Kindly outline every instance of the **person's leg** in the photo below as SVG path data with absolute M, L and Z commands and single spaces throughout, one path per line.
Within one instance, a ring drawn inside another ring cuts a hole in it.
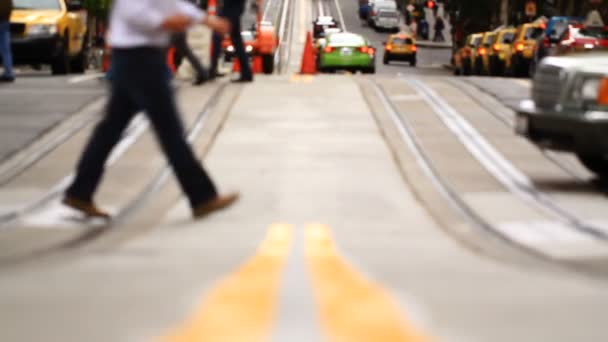
M 79 161 L 75 178 L 66 192 L 66 196 L 78 199 L 87 202 L 92 202 L 94 194 L 102 178 L 105 164 L 112 150 L 120 139 L 125 129 L 138 110 L 129 93 L 129 84 L 127 84 L 130 71 L 124 62 L 120 54 L 114 54 L 112 64 L 113 76 L 111 80 L 112 84 L 110 98 L 106 110 L 105 116 L 97 125 Z
M 174 35 L 173 40 L 174 46 L 183 57 L 186 58 L 196 72 L 197 78 L 201 78 L 206 79 L 208 75 L 207 76 L 207 71 L 202 65 L 200 61 L 190 48 L 187 41 L 187 35 L 185 32 L 181 32 Z
M 244 44 L 241 34 L 241 26 L 240 17 L 231 17 L 230 21 L 232 25 L 231 32 L 231 39 L 233 43 L 235 50 L 236 55 L 239 60 L 241 68 L 241 79 L 249 80 L 253 77 L 248 55 L 247 55 Z
M 218 75 L 218 66 L 219 56 L 221 52 L 221 44 L 223 36 L 219 33 L 213 32 L 212 37 L 212 50 L 210 64 L 210 69 L 209 71 L 211 79 Z
M 13 65 L 11 49 L 10 44 L 10 22 L 0 22 L 0 54 L 2 58 L 4 71 L 2 77 L 7 78 L 14 78 L 13 69 Z
M 204 202 L 214 199 L 218 194 L 212 181 L 194 155 L 184 136 L 184 130 L 178 115 L 174 97 L 169 84 L 157 69 L 162 68 L 162 55 L 159 59 L 151 56 L 146 64 L 150 68 L 144 77 L 134 78 L 135 85 L 133 89 L 138 106 L 144 109 L 152 124 L 160 144 L 176 175 L 182 189 L 189 199 L 190 203 L 193 208 Z

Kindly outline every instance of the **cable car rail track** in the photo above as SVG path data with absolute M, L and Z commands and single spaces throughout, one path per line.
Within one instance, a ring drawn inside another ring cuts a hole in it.
M 373 91 L 382 104 L 384 110 L 390 118 L 391 122 L 398 132 L 399 138 L 413 155 L 417 166 L 430 181 L 432 186 L 461 217 L 473 227 L 485 232 L 517 250 L 538 260 L 579 273 L 588 273 L 579 268 L 579 264 L 574 260 L 557 257 L 537 246 L 529 245 L 506 233 L 487 218 L 472 205 L 468 203 L 444 175 L 444 171 L 437 168 L 436 164 L 423 145 L 414 128 L 403 116 L 400 111 L 386 91 L 377 81 L 370 81 Z M 581 233 L 589 235 L 598 241 L 605 242 L 605 236 L 600 232 L 591 231 L 592 227 L 579 225 L 580 220 L 574 222 L 569 222 L 568 227 Z

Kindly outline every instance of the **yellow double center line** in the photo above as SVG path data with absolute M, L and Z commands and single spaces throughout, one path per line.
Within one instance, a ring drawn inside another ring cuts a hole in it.
M 343 259 L 337 251 L 328 226 L 310 225 L 305 228 L 305 259 L 311 276 L 320 317 L 328 341 L 411 342 L 430 340 L 404 320 L 395 303 L 384 289 L 368 281 Z M 272 327 L 275 317 L 282 270 L 287 260 L 294 236 L 293 226 L 281 224 L 272 226 L 256 254 L 247 262 L 210 292 L 198 311 L 185 323 L 162 339 L 170 342 L 212 341 L 261 341 L 270 340 Z

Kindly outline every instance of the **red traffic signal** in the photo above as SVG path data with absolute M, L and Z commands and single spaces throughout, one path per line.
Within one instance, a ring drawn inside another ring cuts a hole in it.
M 431 9 L 435 8 L 436 4 L 435 1 L 431 0 L 430 0 L 426 2 L 426 7 L 430 9 Z

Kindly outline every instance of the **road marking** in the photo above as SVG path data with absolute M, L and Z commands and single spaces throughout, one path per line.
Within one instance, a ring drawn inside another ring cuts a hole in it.
M 314 79 L 314 76 L 312 75 L 302 75 L 295 73 L 290 77 L 290 82 L 293 83 L 312 83 Z
M 104 75 L 104 73 L 99 72 L 95 72 L 97 73 L 94 73 L 83 75 L 73 77 L 67 80 L 68 84 L 75 84 L 85 82 L 96 79 L 101 79 Z
M 173 342 L 212 341 L 243 342 L 268 340 L 271 335 L 271 327 L 275 317 L 281 274 L 290 251 L 293 238 L 293 227 L 285 224 L 276 224 L 271 226 L 265 239 L 260 246 L 256 254 L 237 270 L 222 281 L 211 291 L 198 310 L 176 329 L 165 336 L 160 340 Z
M 430 338 L 424 335 L 403 318 L 396 304 L 384 289 L 379 286 L 368 281 L 362 276 L 339 255 L 333 242 L 329 227 L 322 225 L 308 225 L 305 230 L 305 255 L 311 275 L 316 298 L 319 306 L 321 319 L 330 341 L 356 341 L 367 342 L 384 341 L 397 342 L 430 341 Z
M 334 0 L 337 10 L 339 18 L 343 31 L 347 31 L 347 29 L 343 14 L 340 5 L 339 0 Z

